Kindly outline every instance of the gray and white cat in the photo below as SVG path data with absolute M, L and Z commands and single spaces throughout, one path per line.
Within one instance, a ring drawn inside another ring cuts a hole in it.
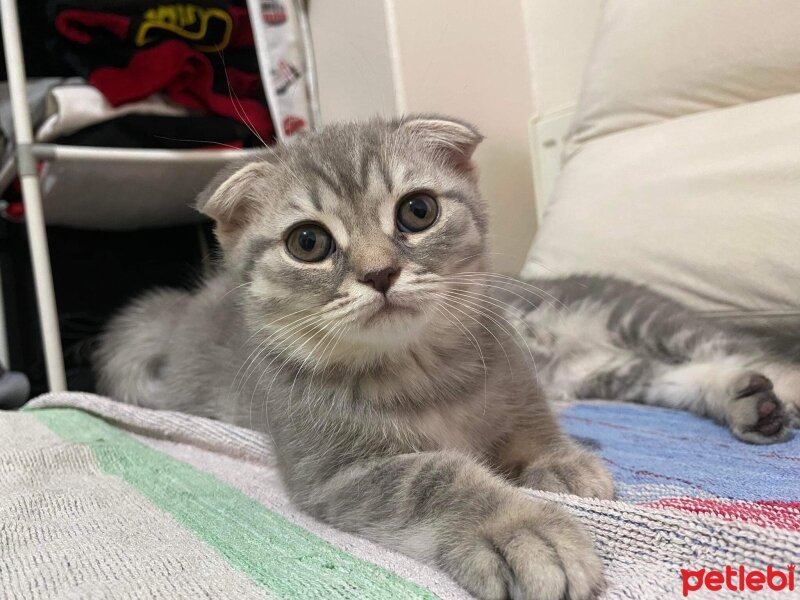
M 789 412 L 764 373 L 774 376 L 779 393 L 795 402 L 800 392 L 796 370 L 779 365 L 752 345 L 696 320 L 683 308 L 642 288 L 614 280 L 588 278 L 527 282 L 487 272 L 487 210 L 479 194 L 471 156 L 481 137 L 470 125 L 435 116 L 332 126 L 221 175 L 201 198 L 198 208 L 215 220 L 224 260 L 219 273 L 194 292 L 157 291 L 135 302 L 112 321 L 97 356 L 101 389 L 117 399 L 147 406 L 195 413 L 270 432 L 284 481 L 295 502 L 317 518 L 443 568 L 478 598 L 591 598 L 602 586 L 601 564 L 581 527 L 559 507 L 529 499 L 520 486 L 604 498 L 614 497 L 613 482 L 599 461 L 562 432 L 544 396 L 612 398 L 687 408 L 727 424 L 739 438 L 760 443 L 780 441 L 789 434 Z

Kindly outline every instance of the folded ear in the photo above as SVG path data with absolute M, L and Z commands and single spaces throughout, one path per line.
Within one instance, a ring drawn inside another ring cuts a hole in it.
M 407 132 L 417 140 L 445 154 L 458 168 L 471 169 L 471 157 L 478 145 L 484 138 L 474 127 L 466 123 L 446 118 L 434 116 L 414 116 L 402 121 L 400 128 Z
M 223 248 L 227 249 L 235 243 L 244 227 L 253 219 L 257 209 L 259 184 L 267 177 L 272 166 L 264 161 L 255 161 L 244 165 L 234 164 L 220 172 L 197 198 L 196 209 L 210 217 L 216 222 L 216 234 Z

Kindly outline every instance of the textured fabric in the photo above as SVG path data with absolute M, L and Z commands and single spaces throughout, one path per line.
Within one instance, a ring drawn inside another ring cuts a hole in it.
M 179 562 L 192 553 L 205 561 L 193 586 L 212 586 L 231 578 L 231 591 L 210 593 L 214 598 L 246 598 L 255 593 L 287 598 L 467 598 L 466 594 L 440 573 L 354 536 L 333 530 L 294 510 L 283 491 L 263 439 L 257 433 L 195 417 L 116 404 L 95 396 L 62 392 L 39 398 L 22 414 L 0 413 L 0 428 L 4 468 L 0 468 L 0 491 L 14 490 L 22 508 L 15 512 L 12 531 L 24 532 L 0 540 L 0 551 L 9 568 L 0 570 L 1 585 L 18 597 L 53 597 L 102 595 L 110 588 L 92 587 L 96 571 L 120 574 L 114 597 L 127 597 L 121 591 L 134 589 L 128 579 L 143 578 L 137 594 L 163 598 L 180 596 L 173 587 L 158 588 L 162 581 L 138 571 L 140 553 L 160 562 L 161 572 L 172 576 L 173 569 L 187 568 L 169 581 L 189 579 L 202 567 Z M 591 532 L 605 564 L 609 587 L 604 598 L 658 599 L 680 597 L 680 569 L 778 566 L 798 561 L 800 496 L 796 465 L 800 462 L 800 438 L 779 446 L 757 447 L 737 443 L 723 427 L 681 412 L 609 403 L 566 406 L 561 418 L 568 431 L 601 453 L 618 481 L 620 500 L 612 502 L 535 492 L 530 494 L 561 504 L 576 515 Z M 70 565 L 53 558 L 56 546 L 37 542 L 52 524 L 41 519 L 44 510 L 58 510 L 59 548 L 78 557 Z M 147 551 L 120 541 L 132 506 L 151 515 L 152 523 L 136 521 L 131 536 L 151 536 Z M 86 521 L 112 520 L 116 528 L 95 527 L 89 543 L 78 543 Z M 693 598 L 758 598 L 755 593 L 697 591 Z M 79 488 L 87 499 L 79 508 L 62 492 Z M 113 486 L 117 493 L 112 504 L 98 505 L 98 498 Z M 80 407 L 108 420 L 103 422 L 80 411 L 52 407 Z M 123 547 L 97 557 L 98 547 Z M 37 492 L 22 493 L 19 481 Z M 29 498 L 36 496 L 37 508 L 31 511 Z
M 92 125 L 68 135 L 59 138 L 54 142 L 70 146 L 83 146 L 109 148 L 142 148 L 183 150 L 202 149 L 214 150 L 257 147 L 260 143 L 246 125 L 229 118 L 212 115 L 183 116 L 179 117 L 155 115 L 128 114 Z
M 244 573 L 273 596 L 293 598 L 380 597 L 384 594 L 399 598 L 418 598 L 433 597 L 381 569 L 360 561 L 311 535 L 211 476 L 201 473 L 182 462 L 173 460 L 162 453 L 153 451 L 95 418 L 69 409 L 51 409 L 36 416 L 64 439 L 88 447 L 99 466 L 105 473 L 119 477 L 193 533 L 199 541 L 214 549 L 233 569 Z M 264 552 L 266 541 L 270 551 Z
M 32 125 L 36 127 L 48 114 L 47 104 L 49 92 L 59 85 L 81 83 L 81 78 L 39 78 L 37 79 L 28 79 L 26 88 Z M 0 85 L 0 162 L 4 165 L 13 158 L 16 145 L 14 138 L 14 127 L 9 88 L 7 81 L 2 81 Z
M 60 0 L 49 3 L 56 30 L 61 38 L 54 42 L 66 62 L 102 92 L 112 106 L 139 100 L 162 91 L 178 104 L 232 118 L 249 125 L 268 142 L 273 132 L 271 119 L 263 98 L 256 57 L 252 51 L 254 43 L 246 8 L 224 2 L 202 2 L 189 6 L 160 6 L 155 2 L 148 5 L 116 6 L 110 12 L 80 8 Z
M 92 86 L 85 84 L 75 84 L 73 85 L 59 85 L 49 90 L 46 102 L 46 118 L 37 129 L 36 136 L 37 141 L 50 141 L 73 133 L 85 127 L 110 120 L 127 114 L 172 116 L 184 116 L 190 113 L 187 108 L 169 102 L 163 95 L 158 94 L 114 108 L 105 98 L 101 92 Z
M 183 546 L 196 553 L 206 548 L 222 557 L 227 565 L 220 573 L 208 568 L 208 574 L 194 574 L 202 579 L 210 576 L 225 579 L 227 569 L 244 574 L 271 598 L 389 598 L 422 599 L 436 597 L 434 593 L 368 560 L 363 560 L 294 524 L 282 515 L 208 473 L 201 472 L 184 461 L 171 458 L 164 452 L 151 449 L 127 433 L 83 412 L 61 408 L 40 408 L 48 404 L 69 406 L 72 401 L 111 415 L 131 429 L 149 433 L 139 439 L 151 441 L 164 437 L 183 440 L 166 444 L 173 449 L 190 449 L 190 455 L 203 455 L 204 451 L 187 443 L 191 441 L 226 451 L 232 456 L 252 458 L 263 445 L 263 438 L 252 432 L 202 419 L 129 407 L 79 394 L 65 394 L 60 398 L 52 396 L 34 404 L 38 409 L 23 414 L 44 423 L 61 438 L 54 443 L 58 448 L 75 448 L 103 474 L 129 484 L 128 495 L 144 498 L 190 532 L 195 539 L 179 541 Z M 239 458 L 226 466 L 239 474 L 238 485 L 246 483 L 244 477 L 261 476 L 274 479 L 274 470 L 267 468 L 263 457 L 255 473 L 247 472 L 246 466 L 254 463 Z M 430 585 L 444 588 L 441 598 L 463 597 L 463 593 L 445 578 L 428 568 Z M 151 552 L 163 554 L 162 568 L 168 575 L 173 568 L 184 568 L 172 560 L 172 543 L 167 539 L 156 544 Z M 53 484 L 49 472 L 62 470 L 56 462 L 41 476 L 43 489 L 53 485 L 52 502 L 60 502 L 59 486 Z M 158 598 L 197 597 L 195 593 L 177 594 L 173 588 L 164 591 L 148 587 L 143 595 L 152 594 Z M 57 578 L 46 584 L 54 588 L 52 598 L 71 592 L 70 586 Z M 230 592 L 213 591 L 208 597 L 234 599 L 240 597 L 238 588 L 232 587 Z M 117 567 L 114 560 L 92 555 L 84 562 L 100 561 L 112 571 Z M 408 572 L 425 571 L 424 567 L 402 558 Z M 91 491 L 104 485 L 104 481 L 79 482 Z M 210 453 L 206 457 L 233 460 L 220 452 Z M 76 515 L 75 529 L 81 529 L 80 515 Z M 36 515 L 30 515 L 32 526 L 38 526 Z M 39 573 L 36 567 L 27 571 L 29 576 Z M 50 463 L 46 455 L 36 463 Z M 224 438 L 227 449 L 219 444 Z M 40 470 L 32 465 L 31 472 Z
M 616 276 L 647 284 L 699 311 L 757 330 L 782 333 L 796 340 L 800 329 L 800 298 L 796 283 L 800 275 L 800 253 L 795 234 L 800 224 L 800 62 L 797 28 L 800 18 L 800 4 L 794 0 L 677 2 L 670 0 L 609 0 L 605 5 L 565 153 L 565 161 L 522 274 L 543 277 L 581 272 Z
M 3 413 L 0 419 L 0 519 L 0 595 L 5 599 L 58 598 L 262 598 L 269 597 L 243 574 L 233 569 L 212 549 L 198 542 L 192 533 L 121 479 L 103 472 L 90 448 L 80 444 L 68 444 L 30 414 Z M 125 458 L 109 447 L 104 458 L 111 461 Z
M 264 435 L 248 429 L 230 426 L 224 423 L 208 419 L 202 419 L 178 412 L 148 410 L 131 405 L 112 401 L 90 394 L 71 393 L 69 394 L 46 394 L 29 403 L 28 407 L 44 408 L 53 407 L 74 407 L 102 418 L 131 432 L 140 433 L 151 438 L 168 440 L 174 443 L 180 443 L 247 460 L 269 464 L 273 463 L 271 446 Z
M 258 80 L 256 74 L 246 74 L 231 67 L 226 68 L 230 73 L 226 81 L 230 87 L 223 92 L 214 89 L 215 75 L 214 66 L 207 56 L 176 40 L 167 40 L 156 46 L 139 50 L 125 68 L 105 67 L 96 69 L 88 77 L 89 82 L 101 90 L 112 105 L 116 106 L 141 99 L 163 90 L 174 101 L 190 108 L 237 119 L 250 126 L 267 142 L 271 141 L 273 129 L 267 107 L 258 99 L 253 99 L 258 93 Z M 243 86 L 236 88 L 236 82 L 243 82 Z
M 591 502 L 570 498 L 563 501 L 591 530 L 605 559 L 612 557 L 610 573 L 621 573 L 612 597 L 637 598 L 681 597 L 679 569 L 714 569 L 724 571 L 726 566 L 765 569 L 770 565 L 782 568 L 800 561 L 800 435 L 786 443 L 772 446 L 753 446 L 736 441 L 727 429 L 685 412 L 659 408 L 600 402 L 577 404 L 562 412 L 562 423 L 567 431 L 600 453 L 616 478 L 619 502 Z M 764 598 L 775 592 L 723 591 L 701 590 L 690 595 L 695 598 Z M 778 597 L 797 597 L 784 590 Z
M 775 508 L 783 502 L 794 503 L 795 515 L 800 509 L 800 435 L 786 443 L 762 446 L 738 442 L 728 429 L 686 412 L 634 405 L 597 403 L 572 406 L 562 414 L 562 422 L 568 432 L 598 449 L 609 464 L 619 488 L 620 500 L 640 502 L 655 485 L 662 490 L 654 495 L 665 502 L 672 497 L 713 498 L 750 502 L 774 502 Z

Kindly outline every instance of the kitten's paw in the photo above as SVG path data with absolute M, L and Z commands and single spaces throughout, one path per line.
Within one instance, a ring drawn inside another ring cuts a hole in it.
M 615 495 L 613 479 L 598 457 L 577 445 L 571 445 L 542 457 L 538 457 L 521 472 L 518 482 L 522 486 L 544 491 L 567 493 L 585 497 L 593 497 L 603 499 L 613 499 Z
M 796 405 L 791 405 L 788 409 L 789 418 L 791 427 L 796 429 L 800 429 L 800 406 Z
M 765 365 L 765 371 L 774 383 L 774 390 L 776 394 L 784 403 L 790 418 L 790 425 L 795 428 L 800 428 L 800 366 L 793 364 L 788 365 L 784 364 L 772 364 L 770 365 Z
M 768 444 L 785 441 L 791 436 L 791 418 L 784 404 L 774 393 L 772 382 L 762 374 L 753 372 L 744 374 L 734 390 L 734 397 L 728 406 L 728 420 L 731 431 L 740 440 L 756 444 Z
M 481 600 L 563 600 L 589 600 L 597 597 L 604 584 L 601 562 L 595 553 L 587 535 L 571 517 L 557 507 L 525 499 L 517 506 L 501 510 L 472 536 L 451 545 L 446 556 L 451 572 L 462 585 Z

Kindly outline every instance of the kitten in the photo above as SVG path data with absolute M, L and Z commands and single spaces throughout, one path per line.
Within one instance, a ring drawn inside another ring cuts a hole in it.
M 778 442 L 788 431 L 787 411 L 755 368 L 767 358 L 695 320 L 678 306 L 630 283 L 582 278 L 527 283 L 487 272 L 487 210 L 479 194 L 471 155 L 482 137 L 471 127 L 458 121 L 424 116 L 332 126 L 221 175 L 200 198 L 199 209 L 214 219 L 225 259 L 220 272 L 195 292 L 157 291 L 132 304 L 112 321 L 97 356 L 101 391 L 127 402 L 203 415 L 270 432 L 286 487 L 296 503 L 315 517 L 441 567 L 479 598 L 591 598 L 602 586 L 601 565 L 581 527 L 558 507 L 529 499 L 519 486 L 612 499 L 614 484 L 598 460 L 562 433 L 538 386 L 558 396 L 613 397 L 687 407 L 727 422 L 742 439 Z
M 220 273 L 195 292 L 159 291 L 134 303 L 112 322 L 99 351 L 100 388 L 109 395 L 127 402 L 194 413 L 269 431 L 287 490 L 300 507 L 322 520 L 438 566 L 479 598 L 591 598 L 602 584 L 602 568 L 588 537 L 575 520 L 557 506 L 529 499 L 517 485 L 611 499 L 614 484 L 598 459 L 565 436 L 536 384 L 530 355 L 503 346 L 503 324 L 455 302 L 461 293 L 481 293 L 481 280 L 467 273 L 486 270 L 487 210 L 479 195 L 471 156 L 481 137 L 469 125 L 433 117 L 330 126 L 223 175 L 200 200 L 200 209 L 215 220 L 225 263 Z
M 537 360 L 539 383 L 551 399 L 603 399 L 627 401 L 687 410 L 726 425 L 738 439 L 755 444 L 766 444 L 784 441 L 792 435 L 792 428 L 800 427 L 800 364 L 789 362 L 763 349 L 764 342 L 742 332 L 726 329 L 698 317 L 681 305 L 642 286 L 612 278 L 575 275 L 567 278 L 522 282 L 505 282 L 501 294 L 514 308 L 505 316 L 522 324 L 524 337 Z M 504 283 L 503 275 L 486 275 L 489 281 Z

